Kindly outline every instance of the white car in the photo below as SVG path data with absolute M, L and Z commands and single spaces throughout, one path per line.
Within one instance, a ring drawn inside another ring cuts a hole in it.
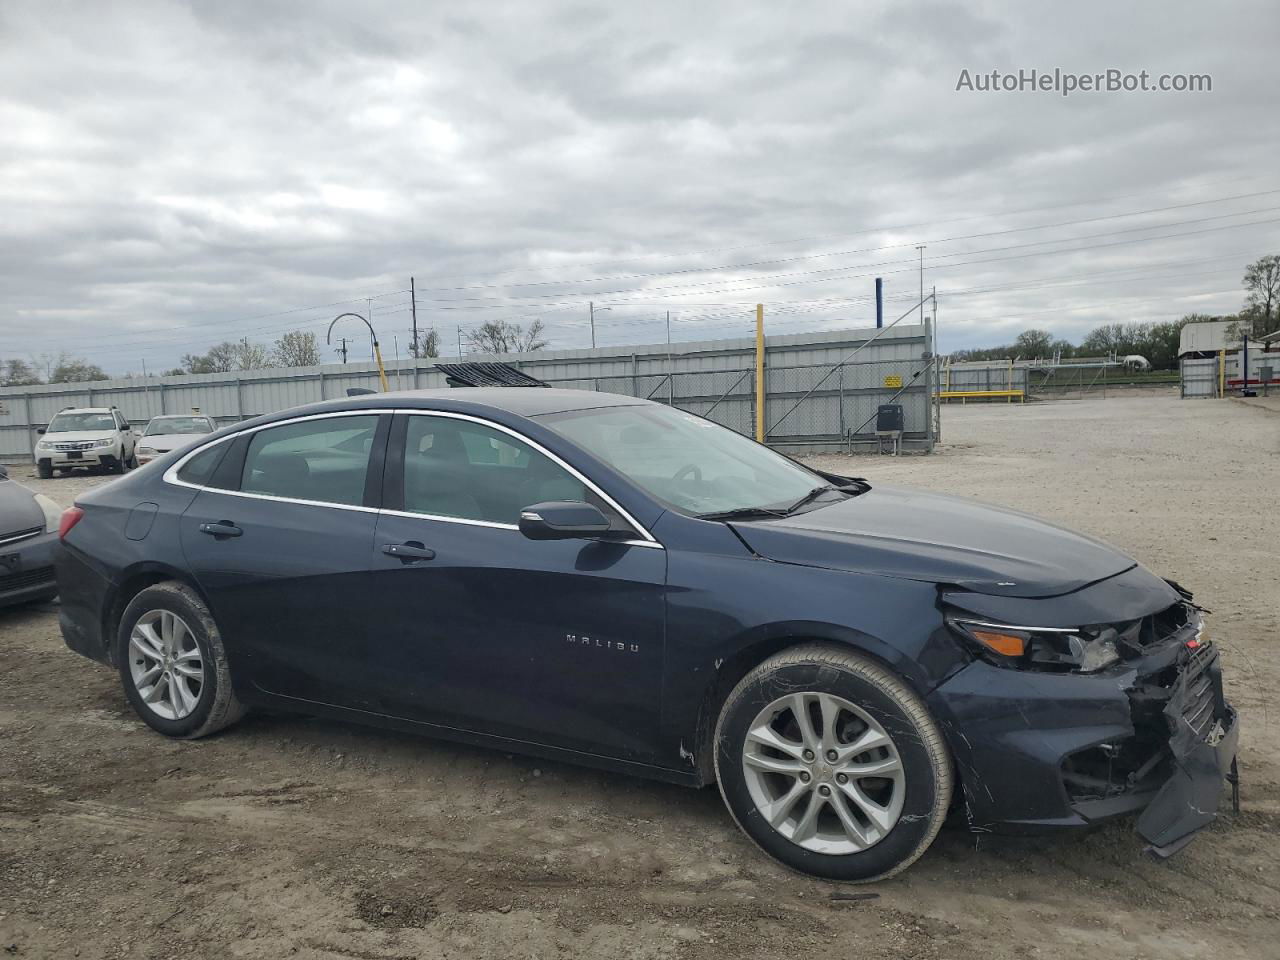
M 57 413 L 46 428 L 36 431 L 43 436 L 36 444 L 35 457 L 38 476 L 47 480 L 57 470 L 67 471 L 76 467 L 96 467 L 119 473 L 137 466 L 135 454 L 135 436 L 126 418 L 114 407 L 68 408 Z
M 152 418 L 144 430 L 137 448 L 137 459 L 140 464 L 146 463 L 160 456 L 214 431 L 216 427 L 211 417 L 197 414 L 183 415 L 163 415 Z

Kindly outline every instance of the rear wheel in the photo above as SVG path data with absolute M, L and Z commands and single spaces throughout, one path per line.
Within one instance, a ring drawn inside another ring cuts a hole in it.
M 197 593 L 188 585 L 173 580 L 143 589 L 129 604 L 121 620 L 117 640 L 117 662 L 127 698 L 141 718 L 154 729 L 168 736 L 187 739 L 208 735 L 237 721 L 245 712 L 232 688 L 228 661 L 217 625 Z
M 726 700 L 717 728 L 715 758 L 720 790 L 738 825 L 766 854 L 799 871 L 834 880 L 862 882 L 886 878 L 906 868 L 924 853 L 939 831 L 951 799 L 954 778 L 942 736 L 920 699 L 895 675 L 872 661 L 835 647 L 808 644 L 772 657 L 747 675 Z

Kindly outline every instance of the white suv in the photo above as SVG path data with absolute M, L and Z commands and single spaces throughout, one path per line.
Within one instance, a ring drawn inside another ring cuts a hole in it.
M 57 470 L 69 470 L 75 467 L 101 467 L 110 472 L 122 473 L 127 469 L 137 466 L 135 451 L 136 438 L 128 422 L 116 407 L 103 408 L 68 408 L 57 413 L 46 428 L 37 431 L 43 437 L 36 445 L 35 458 L 38 476 L 47 479 Z

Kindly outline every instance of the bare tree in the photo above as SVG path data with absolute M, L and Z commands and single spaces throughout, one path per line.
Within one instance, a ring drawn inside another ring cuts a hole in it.
M 320 365 L 321 360 L 317 337 L 313 332 L 295 330 L 286 333 L 276 340 L 272 352 L 272 360 L 276 366 L 287 367 L 299 367 Z
M 226 341 L 211 347 L 207 353 L 202 355 L 188 354 L 183 357 L 182 363 L 187 372 L 194 374 L 223 373 L 239 370 L 261 369 L 270 365 L 268 349 L 264 345 L 242 341 Z
M 1247 307 L 1241 314 L 1242 318 L 1248 315 L 1252 320 L 1252 336 L 1260 337 L 1280 329 L 1280 312 L 1277 308 L 1277 303 L 1280 299 L 1280 255 L 1268 255 L 1247 266 L 1242 282 L 1247 290 L 1246 301 Z
M 438 332 L 433 328 L 426 331 L 419 332 L 416 343 L 411 341 L 409 349 L 411 356 L 418 359 L 439 357 L 439 343 Z
M 270 359 L 268 349 L 264 345 L 250 342 L 247 339 L 234 343 L 234 355 L 236 359 L 236 370 L 250 370 L 264 368 L 270 366 Z
M 182 364 L 188 372 L 193 374 L 222 373 L 229 372 L 236 369 L 236 352 L 239 345 L 230 341 L 215 345 L 204 355 L 187 354 L 183 357 Z
M 541 320 L 534 320 L 526 331 L 521 325 L 503 320 L 487 321 L 479 329 L 466 333 L 468 345 L 478 352 L 497 354 L 532 352 L 542 349 L 548 344 L 542 337 L 543 325 Z

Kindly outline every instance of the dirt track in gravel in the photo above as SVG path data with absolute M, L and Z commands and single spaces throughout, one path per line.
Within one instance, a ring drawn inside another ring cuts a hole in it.
M 1025 509 L 1104 537 L 1192 588 L 1209 608 L 1243 726 L 1244 809 L 1223 818 L 1169 863 L 1150 863 L 1124 823 L 1082 838 L 1012 842 L 948 831 L 907 875 L 869 889 L 878 900 L 832 903 L 833 886 L 778 869 L 738 835 L 714 790 L 697 792 L 481 750 L 298 717 L 254 716 L 224 735 L 193 744 L 164 741 L 132 717 L 112 673 L 64 650 L 51 607 L 0 612 L 0 948 L 17 957 L 244 958 L 775 957 L 808 954 L 862 958 L 1272 957 L 1280 940 L 1280 669 L 1276 664 L 1280 527 L 1275 478 L 1280 467 L 1280 411 L 1237 403 L 1143 397 L 946 410 L 943 451 L 931 457 L 824 459 L 826 466 L 887 482 L 947 490 Z M 63 502 L 105 477 L 28 482 Z

